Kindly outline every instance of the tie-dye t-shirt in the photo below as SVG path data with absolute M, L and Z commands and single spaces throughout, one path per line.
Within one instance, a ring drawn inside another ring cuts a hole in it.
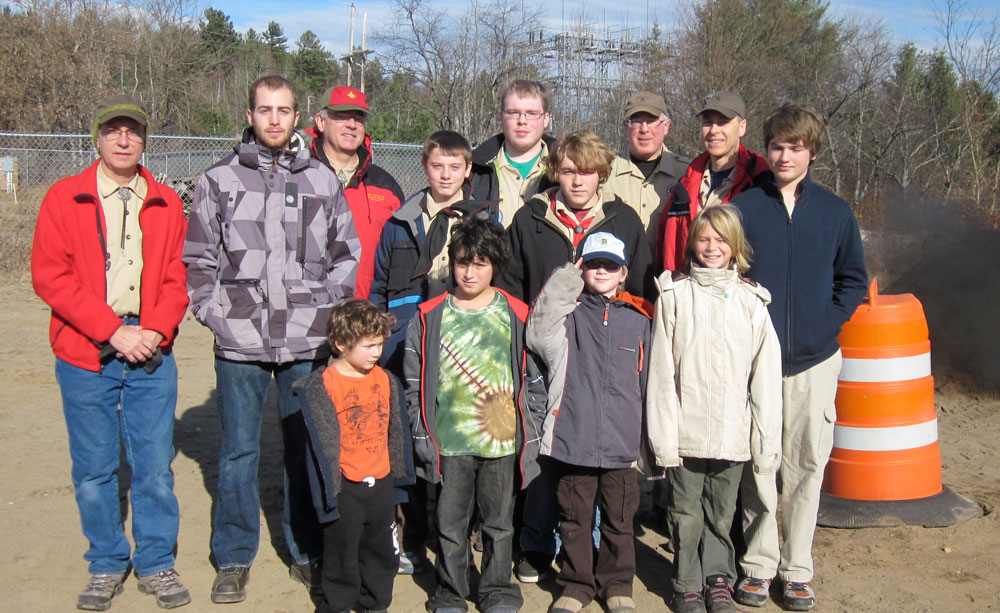
M 504 457 L 515 453 L 516 408 L 514 398 L 511 352 L 511 325 L 506 298 L 496 291 L 494 300 L 483 309 L 469 310 L 456 306 L 451 295 L 447 297 L 442 316 L 440 342 L 440 365 L 438 378 L 436 420 L 440 453 L 447 456 L 468 455 L 490 458 Z

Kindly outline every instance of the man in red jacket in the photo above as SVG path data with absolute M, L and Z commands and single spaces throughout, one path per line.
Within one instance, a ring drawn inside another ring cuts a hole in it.
M 339 86 L 327 91 L 322 100 L 325 104 L 314 117 L 315 124 L 305 132 L 313 139 L 310 145 L 311 154 L 334 172 L 341 181 L 361 243 L 361 254 L 355 292 L 356 297 L 367 299 L 374 274 L 375 252 L 385 223 L 402 202 L 404 195 L 396 180 L 384 169 L 372 163 L 371 137 L 365 131 L 369 110 L 365 94 L 351 87 Z
M 707 94 L 702 110 L 697 114 L 701 119 L 701 134 L 706 151 L 691 162 L 685 174 L 673 188 L 659 218 L 659 243 L 656 250 L 660 270 L 683 270 L 685 248 L 691 222 L 702 207 L 726 203 L 734 196 L 754 186 L 758 176 L 768 171 L 767 163 L 762 157 L 743 146 L 740 141 L 746 132 L 747 124 L 745 103 L 738 93 L 727 91 Z
M 174 453 L 172 444 L 178 375 L 171 347 L 188 302 L 181 254 L 186 227 L 181 200 L 170 188 L 155 181 L 147 169 L 138 164 L 145 147 L 148 116 L 138 102 L 121 94 L 102 101 L 93 121 L 93 137 L 100 159 L 80 174 L 60 180 L 49 191 L 41 204 L 32 247 L 31 265 L 34 290 L 51 308 L 50 339 L 56 358 L 55 374 L 61 389 L 72 463 L 72 476 L 83 531 L 91 546 L 83 558 L 89 561 L 90 582 L 76 601 L 78 609 L 106 610 L 119 592 L 130 568 L 136 573 L 139 591 L 155 595 L 160 608 L 171 608 L 190 603 L 189 591 L 180 583 L 174 568 L 179 513 L 170 466 Z M 118 475 L 121 444 L 132 470 L 131 488 L 133 551 L 124 533 L 119 504 Z

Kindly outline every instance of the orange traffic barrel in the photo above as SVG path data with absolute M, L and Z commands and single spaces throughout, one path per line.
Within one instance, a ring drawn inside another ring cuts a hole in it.
M 833 450 L 826 471 L 823 491 L 838 497 L 860 500 L 906 500 L 934 495 L 942 490 L 941 459 L 938 441 L 928 328 L 921 304 L 912 294 L 879 296 L 876 279 L 870 285 L 868 298 L 843 327 L 839 337 L 843 358 L 836 401 L 837 411 Z
M 871 282 L 867 298 L 843 327 L 838 338 L 843 357 L 836 400 L 837 415 L 833 448 L 822 487 L 819 525 L 838 527 L 867 527 L 908 523 L 935 526 L 951 525 L 982 513 L 979 506 L 943 487 L 928 328 L 922 305 L 912 294 L 879 295 L 877 280 Z

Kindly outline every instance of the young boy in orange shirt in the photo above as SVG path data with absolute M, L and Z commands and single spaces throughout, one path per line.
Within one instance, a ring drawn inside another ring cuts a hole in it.
M 351 299 L 332 308 L 326 334 L 336 358 L 331 365 L 294 384 L 308 432 L 308 469 L 313 501 L 323 527 L 324 552 L 322 578 L 323 597 L 317 610 L 324 613 L 338 613 L 358 607 L 371 613 L 388 611 L 398 564 L 398 548 L 393 535 L 395 523 L 394 488 L 414 483 L 412 449 L 402 388 L 397 379 L 376 365 L 394 318 L 363 299 Z

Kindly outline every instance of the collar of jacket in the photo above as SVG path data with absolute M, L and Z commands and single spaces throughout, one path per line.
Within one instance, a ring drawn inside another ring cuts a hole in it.
M 611 308 L 628 308 L 641 314 L 648 319 L 652 319 L 654 310 L 653 305 L 647 300 L 624 291 L 619 291 L 616 295 L 609 299 L 602 295 L 594 294 L 587 291 L 583 291 L 578 298 L 578 302 L 592 305 L 600 307 L 607 305 Z
M 310 159 L 309 151 L 301 134 L 294 130 L 287 149 L 275 150 L 257 144 L 251 127 L 247 127 L 243 134 L 242 142 L 236 145 L 235 150 L 240 164 L 246 167 L 254 169 L 274 164 L 293 172 L 298 172 L 308 167 Z
M 783 196 L 777 184 L 774 179 L 773 174 L 769 171 L 764 178 L 760 185 L 761 189 L 770 197 L 776 199 L 780 202 L 783 202 Z M 799 191 L 797 201 L 811 189 L 815 184 L 811 177 L 811 172 L 807 171 L 806 175 L 804 176 L 799 184 Z
M 739 282 L 739 277 L 737 272 L 734 268 L 728 269 L 715 269 L 696 266 L 692 266 L 688 274 L 692 280 L 703 286 L 713 286 L 723 288 L 727 288 Z

